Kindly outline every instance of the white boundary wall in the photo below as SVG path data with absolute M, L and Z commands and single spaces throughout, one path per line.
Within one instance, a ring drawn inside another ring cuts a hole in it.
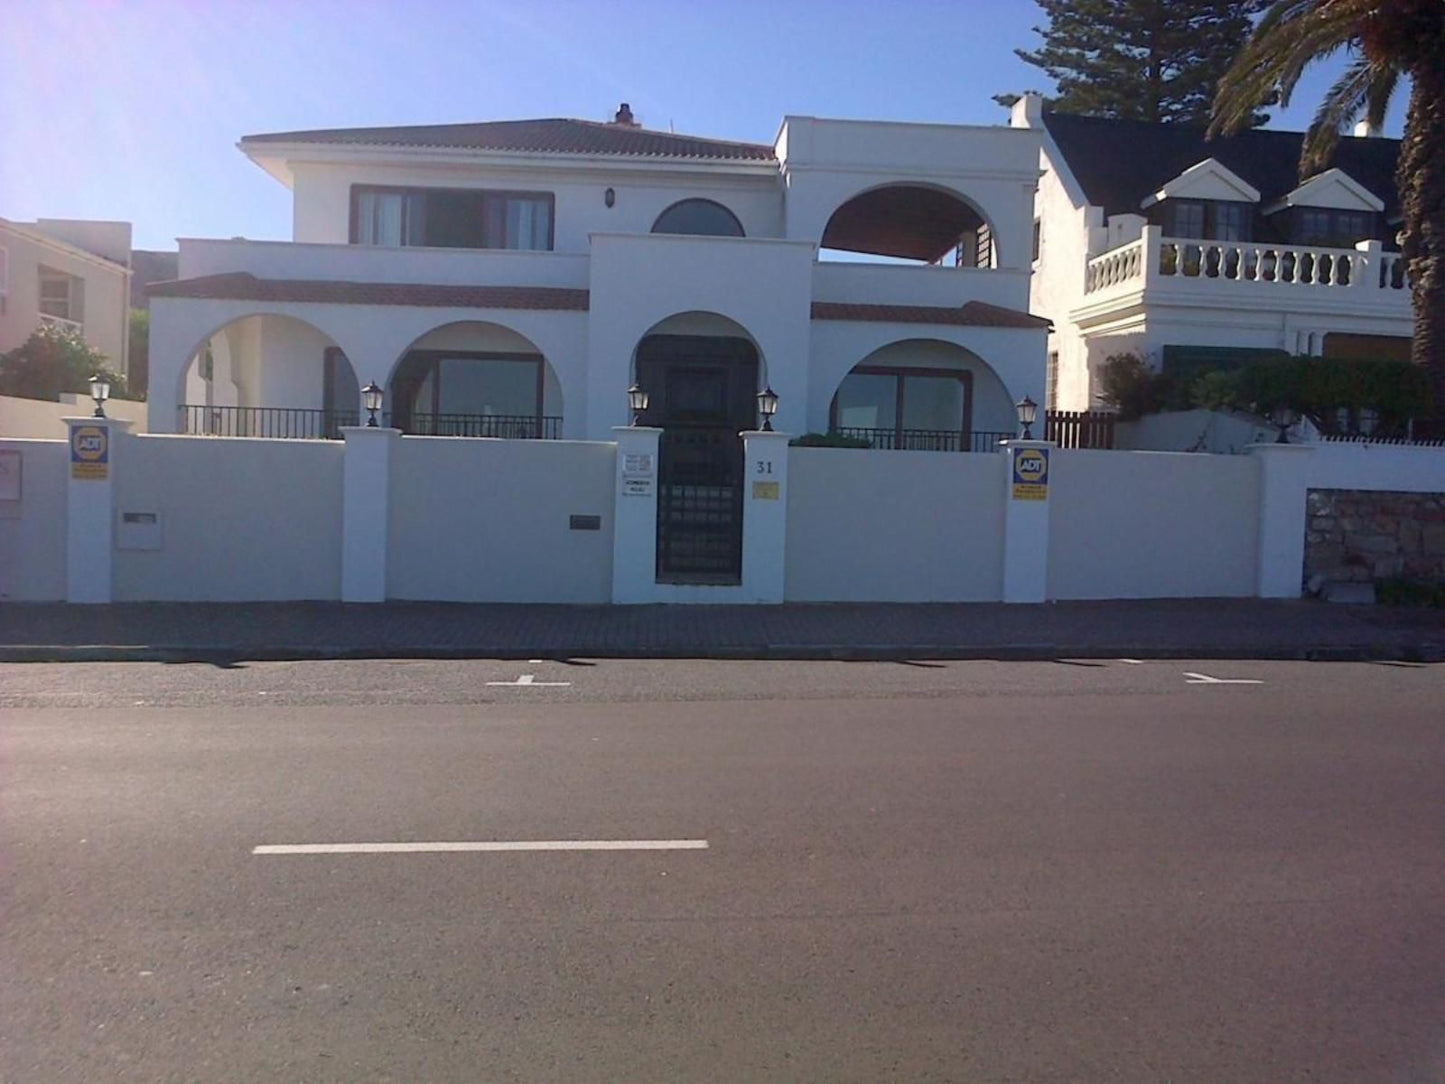
M 66 474 L 69 447 L 64 440 L 0 440 L 0 451 L 19 453 L 21 500 L 0 500 L 0 601 L 60 601 L 66 598 Z
M 790 484 L 785 598 L 789 601 L 994 601 L 1002 597 L 1004 492 L 1006 456 L 994 454 L 947 454 L 794 447 L 789 454 Z
M 404 437 L 395 443 L 390 463 L 390 517 L 387 562 L 387 597 L 399 599 L 466 601 L 604 603 L 611 599 L 615 444 L 569 441 L 521 441 L 436 437 Z M 599 516 L 599 530 L 572 530 L 571 515 Z
M 114 555 L 116 601 L 200 601 L 323 600 L 340 597 L 342 444 L 334 441 L 243 439 L 154 435 L 127 437 L 116 473 L 117 550 Z M 142 545 L 158 541 L 159 549 L 120 549 L 130 543 L 125 514 L 155 515 L 158 538 L 138 540 Z
M 63 418 L 92 413 L 94 406 L 89 396 L 67 393 L 57 402 L 0 395 L 0 438 L 65 440 L 68 430 Z M 146 428 L 147 404 L 140 401 L 109 399 L 106 404 L 107 416 L 130 421 L 142 432 Z
M 1259 464 L 1250 457 L 1177 453 L 1053 450 L 1051 461 L 1048 597 L 1055 599 L 1252 596 L 1255 592 L 1259 482 Z

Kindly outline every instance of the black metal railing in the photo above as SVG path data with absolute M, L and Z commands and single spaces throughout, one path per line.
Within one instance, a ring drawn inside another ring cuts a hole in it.
M 399 427 L 406 433 L 414 435 L 515 439 L 560 439 L 562 424 L 562 416 L 513 415 L 441 413 L 414 413 L 407 417 L 399 418 Z
M 179 420 L 178 431 L 185 434 L 236 437 L 254 437 L 284 439 L 341 439 L 341 427 L 358 425 L 358 413 L 302 408 L 217 406 L 183 404 L 178 408 Z
M 973 431 L 965 434 L 955 430 L 906 429 L 852 427 L 836 427 L 831 431 L 837 435 L 868 441 L 872 448 L 880 450 L 903 450 L 953 452 L 996 452 L 1001 441 L 1015 438 L 1018 434 L 1011 432 Z

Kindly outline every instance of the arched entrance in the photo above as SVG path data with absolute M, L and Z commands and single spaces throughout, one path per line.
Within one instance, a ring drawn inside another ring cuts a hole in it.
M 1012 426 L 1013 410 L 1006 387 L 988 364 L 965 348 L 939 340 L 915 339 L 896 342 L 874 351 L 851 369 L 838 386 L 830 405 L 829 428 L 840 436 L 867 441 L 870 447 L 883 450 L 988 452 L 996 450 L 999 441 L 1015 436 Z
M 526 337 L 501 325 L 482 321 L 465 321 L 441 326 L 420 337 L 405 351 L 390 375 L 387 401 L 390 405 L 389 423 L 409 434 L 527 439 L 555 439 L 562 435 L 562 393 L 557 376 L 539 349 Z
M 649 394 L 649 405 L 639 423 L 661 428 L 658 470 L 657 580 L 665 583 L 732 584 L 741 583 L 743 484 L 743 451 L 739 432 L 755 427 L 761 356 L 750 335 L 737 322 L 709 312 L 676 315 L 654 326 L 638 343 L 634 357 L 634 379 Z
M 952 191 L 928 185 L 899 183 L 877 187 L 856 195 L 838 207 L 828 221 L 820 241 L 820 258 L 856 260 L 871 258 L 884 261 L 989 268 L 997 264 L 992 228 L 978 209 Z

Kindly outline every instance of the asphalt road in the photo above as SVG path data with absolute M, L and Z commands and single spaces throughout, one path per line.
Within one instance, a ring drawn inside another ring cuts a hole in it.
M 1445 1081 L 1445 667 L 1290 663 L 661 663 L 561 662 L 0 666 L 0 1079 L 7 1081 L 212 1080 L 399 1081 Z M 691 849 L 256 855 L 267 844 L 687 840 Z

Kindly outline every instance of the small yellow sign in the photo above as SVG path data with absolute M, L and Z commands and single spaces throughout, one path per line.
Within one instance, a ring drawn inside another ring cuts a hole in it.
M 752 500 L 780 500 L 780 482 L 769 482 L 755 481 L 752 485 Z
M 73 428 L 71 435 L 71 478 L 81 480 L 105 480 L 108 476 L 108 430 L 105 426 L 85 425 Z
M 1045 448 L 1015 448 L 1013 452 L 1012 500 L 1044 501 L 1048 499 L 1049 451 Z

